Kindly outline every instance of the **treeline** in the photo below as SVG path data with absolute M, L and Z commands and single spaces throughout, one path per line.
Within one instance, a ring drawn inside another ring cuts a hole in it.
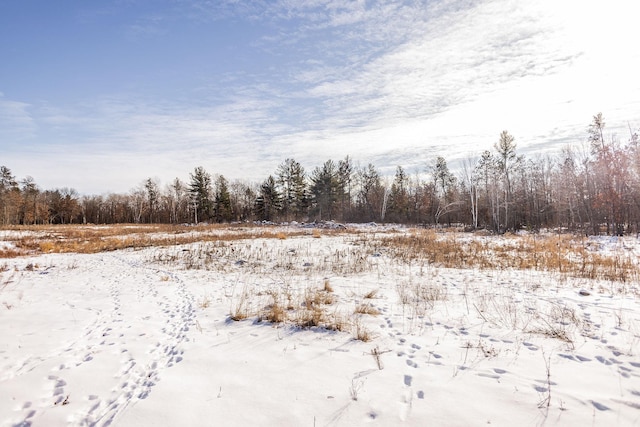
M 606 233 L 611 234 L 637 233 L 640 229 L 640 147 L 637 134 L 631 134 L 627 142 L 621 142 L 613 135 L 605 136 L 603 114 L 594 115 L 586 136 L 587 147 L 579 150 L 567 148 L 560 154 L 527 158 L 517 153 L 515 138 L 506 131 L 501 133 L 492 150 L 483 152 L 479 158 L 465 160 L 458 173 L 452 173 L 445 158 L 439 156 L 426 168 L 429 173 L 411 176 L 399 165 L 393 177 L 383 177 L 373 164 L 359 166 L 349 157 L 338 161 L 328 160 L 308 173 L 295 159 L 287 159 L 260 184 L 237 180 L 230 182 L 222 175 L 212 175 L 202 167 L 195 168 L 187 182 L 177 179 L 164 186 L 150 178 L 126 194 L 80 196 L 72 188 L 41 190 L 30 176 L 18 182 L 7 167 L 0 167 L 0 224 L 139 223 L 178 223 L 268 221 L 279 222 L 333 220 L 341 222 L 388 222 L 426 225 L 463 224 L 471 228 L 486 228 L 498 232 L 521 229 L 560 228 L 592 234 Z

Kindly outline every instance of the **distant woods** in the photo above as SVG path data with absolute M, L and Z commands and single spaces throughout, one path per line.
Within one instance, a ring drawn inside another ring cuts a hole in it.
M 518 154 L 515 137 L 505 130 L 498 136 L 492 150 L 485 151 L 477 158 L 467 158 L 453 174 L 445 158 L 438 156 L 425 166 L 424 173 L 411 175 L 398 165 L 394 177 L 383 177 L 372 163 L 361 167 L 349 157 L 337 161 L 329 160 L 307 172 L 295 159 L 287 159 L 259 184 L 239 180 L 229 181 L 223 175 L 213 175 L 202 167 L 195 167 L 186 183 L 177 178 L 164 186 L 150 177 L 125 194 L 81 196 L 71 188 L 41 190 L 30 176 L 19 181 L 6 166 L 0 167 L 0 225 L 65 224 L 244 222 L 248 221 L 303 222 L 330 220 L 341 222 L 375 222 L 426 225 L 463 225 L 471 229 L 484 228 L 497 232 L 522 229 L 559 228 L 591 234 L 614 234 L 640 232 L 640 146 L 637 134 L 632 131 L 624 143 L 614 135 L 607 135 L 603 115 L 597 114 L 587 129 L 585 137 L 587 144 L 574 148 L 567 147 L 560 154 L 526 157 Z

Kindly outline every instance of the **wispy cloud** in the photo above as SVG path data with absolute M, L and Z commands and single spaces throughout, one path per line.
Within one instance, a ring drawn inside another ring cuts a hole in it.
M 637 7 L 632 0 L 615 1 L 605 7 L 577 0 L 524 2 L 515 0 L 370 1 L 307 0 L 249 1 L 221 0 L 180 0 L 164 11 L 155 10 L 131 20 L 130 31 L 146 37 L 169 36 L 187 21 L 204 29 L 223 20 L 251 28 L 253 36 L 247 55 L 264 57 L 266 66 L 250 68 L 239 65 L 208 76 L 198 69 L 183 78 L 199 80 L 182 96 L 128 92 L 68 105 L 30 104 L 0 97 L 0 134 L 36 140 L 41 132 L 49 139 L 43 149 L 57 159 L 60 176 L 77 164 L 86 169 L 82 191 L 129 188 L 149 175 L 167 181 L 176 176 L 185 178 L 197 164 L 232 178 L 262 180 L 289 156 L 310 167 L 349 155 L 364 163 L 371 161 L 390 174 L 398 164 L 420 172 L 437 153 L 453 160 L 491 148 L 503 128 L 514 134 L 521 150 L 557 149 L 560 145 L 581 140 L 592 115 L 602 110 L 613 125 L 639 127 L 640 87 L 636 77 L 640 51 L 624 48 L 633 40 Z M 8 160 L 16 163 L 21 153 L 9 155 Z M 81 186 L 67 177 L 67 185 Z M 98 177 L 90 171 L 104 171 Z
M 4 141 L 3 145 L 7 147 L 10 145 L 22 144 L 24 140 L 35 136 L 37 129 L 36 124 L 29 110 L 30 104 L 8 99 L 0 91 L 0 140 Z

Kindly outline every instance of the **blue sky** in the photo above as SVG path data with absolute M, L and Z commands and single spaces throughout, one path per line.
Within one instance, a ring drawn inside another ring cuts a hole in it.
M 72 187 L 85 194 L 128 191 L 150 176 L 164 185 L 176 177 L 186 180 L 197 165 L 231 180 L 262 181 L 287 158 L 297 159 L 309 171 L 330 158 L 338 161 L 348 155 L 363 165 L 371 161 L 382 171 L 391 175 L 398 164 L 411 173 L 423 173 L 436 155 L 444 155 L 451 164 L 491 148 L 505 128 L 514 135 L 520 152 L 530 155 L 584 142 L 591 116 L 602 111 L 609 131 L 626 141 L 629 128 L 640 129 L 640 51 L 636 43 L 640 6 L 636 0 L 614 0 L 605 3 L 587 0 L 420 0 L 392 1 L 274 0 L 238 1 L 165 0 L 59 1 L 11 0 L 0 2 L 0 164 L 9 167 L 17 177 L 33 176 L 41 188 Z

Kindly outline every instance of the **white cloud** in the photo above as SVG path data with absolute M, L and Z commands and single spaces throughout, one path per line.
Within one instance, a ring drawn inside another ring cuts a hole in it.
M 640 88 L 637 77 L 640 52 L 632 47 L 639 8 L 632 0 L 618 0 L 606 4 L 571 0 L 526 2 L 514 0 L 442 1 L 363 1 L 345 2 L 336 0 L 224 1 L 184 1 L 180 10 L 201 25 L 225 18 L 261 24 L 254 48 L 281 61 L 275 66 L 251 73 L 241 68 L 213 77 L 211 85 L 203 85 L 180 100 L 131 94 L 88 101 L 73 107 L 28 104 L 0 98 L 0 131 L 35 139 L 38 127 L 47 130 L 48 153 L 58 166 L 52 173 L 83 192 L 122 191 L 137 185 L 143 178 L 159 176 L 165 183 L 177 176 L 184 178 L 198 165 L 231 178 L 262 180 L 289 156 L 311 168 L 330 158 L 337 160 L 349 155 L 362 163 L 372 162 L 389 173 L 398 164 L 417 170 L 425 168 L 431 157 L 439 153 L 451 160 L 490 149 L 503 129 L 511 131 L 521 149 L 555 148 L 570 141 L 580 142 L 592 115 L 602 110 L 612 129 L 622 134 L 628 122 L 635 128 L 639 126 Z M 31 162 L 33 166 L 51 167 L 18 153 L 5 156 L 8 166 Z M 164 21 L 160 13 L 137 21 L 149 25 Z M 71 169 L 81 171 L 83 189 L 67 172 Z
M 435 12 L 437 19 L 417 24 L 412 31 L 412 38 L 358 68 L 349 63 L 341 69 L 331 68 L 330 78 L 322 78 L 323 68 L 302 74 L 300 79 L 310 84 L 317 74 L 317 83 L 308 89 L 307 96 L 320 100 L 326 116 L 318 126 L 326 132 L 306 136 L 317 141 L 307 146 L 322 146 L 324 152 L 341 152 L 346 145 L 355 150 L 388 152 L 434 144 L 451 154 L 468 149 L 490 148 L 500 131 L 507 128 L 519 138 L 522 146 L 540 142 L 539 138 L 549 138 L 549 147 L 556 143 L 583 138 L 585 128 L 593 114 L 603 110 L 618 122 L 638 119 L 639 84 L 633 75 L 640 60 L 637 50 L 620 51 L 633 37 L 632 12 L 638 8 L 631 2 L 617 2 L 604 15 L 600 6 L 586 2 L 570 2 L 562 5 L 549 1 L 527 3 L 505 0 L 499 1 L 475 2 L 472 7 L 456 10 L 445 8 Z
M 7 99 L 1 91 L 0 93 L 0 141 L 4 141 L 5 145 L 20 143 L 24 140 L 35 135 L 37 127 L 33 118 L 29 110 L 31 106 L 27 103 Z

